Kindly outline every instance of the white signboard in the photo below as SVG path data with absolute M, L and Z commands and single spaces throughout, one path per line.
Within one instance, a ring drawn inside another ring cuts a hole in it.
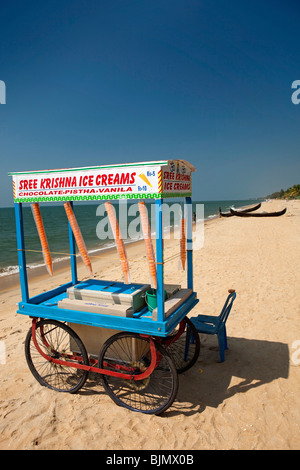
M 182 195 L 187 196 L 191 195 L 191 168 L 187 162 L 176 160 L 173 161 L 143 163 L 137 164 L 126 164 L 117 166 L 68 169 L 10 173 L 13 178 L 13 184 L 14 202 L 22 202 L 82 200 L 116 199 L 129 198 L 159 198 Z

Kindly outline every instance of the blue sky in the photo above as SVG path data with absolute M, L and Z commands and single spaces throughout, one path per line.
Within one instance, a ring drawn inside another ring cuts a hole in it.
M 0 4 L 0 79 L 6 83 L 6 105 L 0 105 L 0 206 L 12 205 L 11 179 L 6 175 L 10 171 L 30 170 L 178 158 L 186 159 L 198 168 L 193 178 L 194 200 L 245 199 L 262 196 L 300 182 L 300 106 L 292 103 L 292 82 L 300 78 L 300 2 L 296 0 L 230 0 L 169 0 L 43 1 L 12 1 Z

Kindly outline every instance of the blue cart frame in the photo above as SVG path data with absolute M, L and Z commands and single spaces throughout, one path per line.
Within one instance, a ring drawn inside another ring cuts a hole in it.
M 193 290 L 193 260 L 192 237 L 192 199 L 188 195 L 185 199 L 187 209 L 187 288 L 192 290 L 191 295 L 165 320 L 164 301 L 164 267 L 163 234 L 162 207 L 163 199 L 156 199 L 155 204 L 155 212 L 157 237 L 156 241 L 157 287 L 157 320 L 148 317 L 150 313 L 147 307 L 134 314 L 133 318 L 116 316 L 62 309 L 57 307 L 57 302 L 65 297 L 67 288 L 80 284 L 77 275 L 77 267 L 75 239 L 69 223 L 69 239 L 71 270 L 71 281 L 56 288 L 30 298 L 26 266 L 26 251 L 24 239 L 24 232 L 22 208 L 22 203 L 15 203 L 15 217 L 20 281 L 22 298 L 17 313 L 33 317 L 58 320 L 65 322 L 82 324 L 162 337 L 166 337 L 198 302 L 196 294 Z

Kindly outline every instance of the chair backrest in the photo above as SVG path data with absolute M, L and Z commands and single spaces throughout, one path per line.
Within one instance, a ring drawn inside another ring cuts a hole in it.
M 225 324 L 227 320 L 232 307 L 233 301 L 234 301 L 236 297 L 236 293 L 233 289 L 229 290 L 229 294 L 226 300 L 222 310 L 221 313 L 218 318 L 219 322 L 219 325 L 220 327 L 222 323 Z

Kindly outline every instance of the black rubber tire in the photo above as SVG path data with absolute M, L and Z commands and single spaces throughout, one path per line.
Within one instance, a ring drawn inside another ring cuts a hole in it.
M 88 375 L 88 371 L 56 364 L 46 359 L 39 353 L 34 344 L 32 336 L 32 327 L 28 333 L 25 342 L 25 356 L 30 370 L 37 381 L 43 386 L 59 392 L 76 393 L 86 382 Z M 81 363 L 85 365 L 89 365 L 88 356 L 85 347 L 76 333 L 67 325 L 61 322 L 54 320 L 39 320 L 36 325 L 36 336 L 39 346 L 49 357 L 62 358 L 69 352 L 71 353 L 70 347 L 71 341 L 76 350 L 76 354 L 82 357 Z M 46 336 L 47 340 L 51 346 L 51 352 L 42 339 L 41 331 Z M 73 362 L 68 358 L 68 362 Z
M 176 369 L 179 374 L 184 372 L 191 368 L 194 365 L 198 358 L 200 353 L 200 340 L 199 335 L 196 328 L 192 322 L 188 317 L 185 317 L 183 321 L 185 322 L 185 329 L 179 339 L 169 345 L 165 344 L 163 339 L 161 342 L 172 358 L 175 365 Z M 186 338 L 188 333 L 193 339 L 193 343 L 189 344 L 188 352 L 188 356 L 185 358 Z M 176 334 L 172 332 L 172 334 L 166 338 L 166 341 L 170 339 L 170 337 Z
M 176 398 L 178 387 L 178 375 L 174 364 L 171 358 L 164 348 L 154 340 L 155 347 L 161 357 L 159 363 L 150 376 L 143 380 L 137 381 L 104 375 L 102 377 L 104 386 L 108 394 L 115 403 L 130 410 L 150 414 L 160 414 L 167 410 L 172 404 Z M 114 364 L 135 367 L 137 374 L 145 371 L 151 362 L 150 337 L 141 337 L 140 334 L 120 332 L 108 339 L 101 349 L 99 356 L 98 366 L 102 369 L 108 368 L 104 363 L 110 362 L 110 370 L 114 370 Z

